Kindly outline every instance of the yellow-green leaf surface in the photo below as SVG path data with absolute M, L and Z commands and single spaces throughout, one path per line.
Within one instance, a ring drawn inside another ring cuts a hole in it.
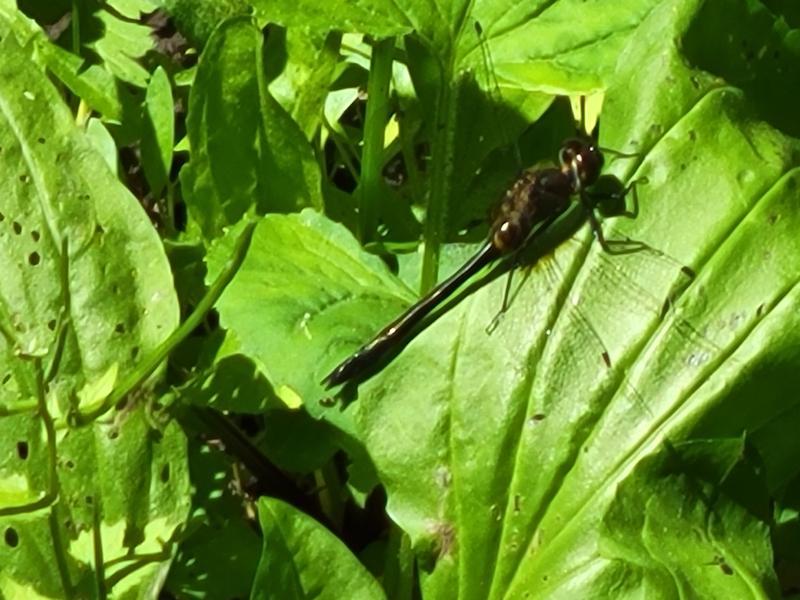
M 35 597 L 96 597 L 110 593 L 146 598 L 155 590 L 169 563 L 176 532 L 188 512 L 188 477 L 184 434 L 174 423 L 157 427 L 146 414 L 147 390 L 140 390 L 98 421 L 77 427 L 67 415 L 105 399 L 121 379 L 134 375 L 139 365 L 177 325 L 178 310 L 171 274 L 158 237 L 138 202 L 115 177 L 90 139 L 76 126 L 60 95 L 10 34 L 0 41 L 0 177 L 0 415 L 0 527 L 5 541 L 0 544 L 0 595 Z

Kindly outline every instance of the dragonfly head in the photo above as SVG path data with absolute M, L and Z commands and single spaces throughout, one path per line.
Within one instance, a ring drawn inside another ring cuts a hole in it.
M 599 177 L 605 160 L 599 148 L 591 138 L 573 138 L 564 142 L 559 153 L 559 160 L 562 170 L 570 176 L 574 191 L 578 192 L 583 188 L 593 185 Z

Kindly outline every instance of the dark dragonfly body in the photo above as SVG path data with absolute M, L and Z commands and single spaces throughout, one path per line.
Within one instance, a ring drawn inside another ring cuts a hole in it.
M 596 221 L 591 213 L 593 207 L 585 188 L 595 183 L 599 177 L 604 161 L 602 153 L 593 140 L 586 138 L 576 138 L 565 141 L 560 151 L 558 167 L 533 168 L 525 171 L 506 192 L 495 212 L 495 216 L 486 241 L 476 254 L 452 275 L 433 288 L 421 299 L 383 329 L 370 341 L 335 368 L 322 382 L 329 388 L 359 378 L 374 367 L 399 341 L 405 339 L 423 319 L 474 275 L 498 258 L 519 251 L 531 237 L 542 231 L 567 210 L 573 196 L 578 195 L 591 216 L 590 221 L 595 229 Z

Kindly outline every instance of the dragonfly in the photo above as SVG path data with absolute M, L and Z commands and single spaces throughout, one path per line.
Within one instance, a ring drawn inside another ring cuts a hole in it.
M 609 253 L 627 252 L 640 247 L 637 241 L 623 249 L 617 248 L 603 234 L 595 208 L 601 198 L 590 193 L 590 188 L 599 180 L 605 160 L 603 152 L 592 137 L 586 134 L 564 141 L 559 152 L 557 166 L 527 168 L 505 192 L 498 206 L 486 240 L 469 260 L 453 274 L 433 288 L 423 297 L 380 331 L 369 341 L 330 372 L 322 382 L 328 389 L 360 377 L 373 368 L 400 342 L 408 337 L 421 321 L 473 277 L 487 266 L 501 258 L 518 252 L 543 232 L 572 206 L 575 198 L 579 202 L 598 242 Z M 629 194 L 632 184 L 613 195 L 614 199 Z M 507 309 L 508 288 L 507 284 L 500 315 Z
M 641 178 L 625 186 L 616 181 L 616 191 L 597 193 L 591 189 L 601 178 L 605 161 L 605 154 L 621 157 L 636 156 L 600 147 L 593 136 L 585 130 L 585 100 L 582 96 L 580 106 L 580 122 L 576 136 L 562 142 L 556 163 L 528 168 L 521 173 L 500 198 L 485 240 L 476 252 L 458 269 L 382 329 L 370 340 L 339 364 L 321 382 L 328 389 L 353 381 L 360 380 L 414 333 L 420 323 L 467 282 L 489 265 L 511 255 L 518 256 L 521 250 L 549 229 L 552 224 L 577 202 L 598 243 L 609 254 L 625 254 L 649 249 L 661 254 L 644 243 L 632 240 L 606 240 L 595 210 L 606 200 L 623 201 L 633 191 L 634 210 L 616 210 L 615 215 L 635 217 L 637 211 L 636 184 L 647 182 Z M 498 319 L 507 310 L 511 278 L 514 268 L 512 264 L 507 282 L 500 311 L 486 330 L 490 333 Z M 480 37 L 481 31 L 475 24 Z

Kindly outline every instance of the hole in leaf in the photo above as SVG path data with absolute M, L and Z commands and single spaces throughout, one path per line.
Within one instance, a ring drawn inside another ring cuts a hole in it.
M 4 537 L 6 544 L 10 547 L 14 547 L 18 546 L 19 542 L 19 537 L 16 531 L 13 527 L 9 527 L 5 529 Z
M 170 476 L 170 467 L 168 463 L 162 467 L 160 474 L 160 478 L 162 482 L 166 484 L 169 480 Z
M 38 254 L 39 253 L 34 251 L 29 255 L 28 260 L 30 264 L 30 265 L 35 266 L 39 264 L 41 259 L 40 260 L 40 255 Z
M 14 221 L 12 225 L 14 233 L 18 235 L 21 234 L 22 230 L 22 225 L 18 222 Z
M 31 233 L 32 240 L 35 242 L 38 242 L 40 238 L 40 233 L 36 230 L 32 230 Z
M 18 441 L 16 445 L 18 455 L 20 459 L 25 460 L 27 459 L 29 452 L 29 447 L 27 441 Z

